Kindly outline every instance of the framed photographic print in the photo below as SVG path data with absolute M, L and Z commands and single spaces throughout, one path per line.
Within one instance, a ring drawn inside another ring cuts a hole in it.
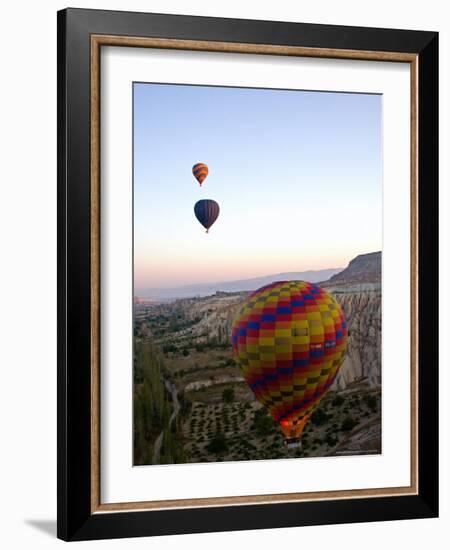
M 58 463 L 58 537 L 73 540 L 433 517 L 438 514 L 437 272 L 438 36 L 433 32 L 365 28 L 74 9 L 58 12 L 58 264 L 59 268 Z

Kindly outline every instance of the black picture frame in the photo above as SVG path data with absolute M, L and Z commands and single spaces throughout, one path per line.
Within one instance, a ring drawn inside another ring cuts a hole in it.
M 58 13 L 58 363 L 58 537 L 65 540 L 79 540 L 267 528 L 436 517 L 438 513 L 438 132 L 438 33 L 431 32 L 201 17 L 77 9 L 66 9 Z M 128 36 L 335 49 L 351 51 L 401 52 L 416 55 L 418 63 L 418 99 L 417 112 L 418 144 L 418 365 L 418 491 L 415 495 L 239 505 L 92 513 L 91 406 L 91 225 L 91 150 L 90 146 L 91 116 L 91 35 Z

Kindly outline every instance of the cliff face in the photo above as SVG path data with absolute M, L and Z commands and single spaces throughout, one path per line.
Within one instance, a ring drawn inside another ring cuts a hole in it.
M 329 288 L 343 309 L 349 326 L 350 334 L 346 357 L 334 384 L 332 390 L 343 390 L 350 384 L 357 381 L 366 381 L 372 387 L 377 387 L 381 385 L 381 285 L 376 283 Z M 179 301 L 178 306 L 184 308 L 186 317 L 200 319 L 198 323 L 186 330 L 174 334 L 172 338 L 165 338 L 165 342 L 173 340 L 179 346 L 183 345 L 188 341 L 195 344 L 215 341 L 219 344 L 226 344 L 230 342 L 231 326 L 245 296 L 245 292 L 239 296 L 221 296 L 205 299 L 201 302 L 194 300 Z
M 382 307 L 381 278 L 381 252 L 357 256 L 344 270 L 320 285 L 333 294 L 342 307 L 349 325 L 350 334 L 346 357 L 333 386 L 334 390 L 343 390 L 350 384 L 360 381 L 367 383 L 373 388 L 381 386 L 381 311 Z M 159 306 L 163 311 L 169 311 L 176 317 L 181 317 L 189 321 L 182 329 L 164 335 L 160 341 L 156 338 L 156 343 L 173 344 L 179 348 L 195 345 L 216 343 L 222 345 L 230 344 L 230 334 L 233 321 L 247 292 L 225 293 L 220 292 L 215 295 L 202 298 L 185 299 Z
M 320 284 L 333 294 L 342 307 L 348 322 L 350 332 L 347 355 L 332 389 L 344 389 L 350 384 L 356 381 L 367 381 L 371 387 L 381 386 L 381 322 L 382 294 L 381 290 L 382 266 L 382 258 L 381 251 L 357 256 L 349 264 L 346 269 Z
M 371 387 L 381 386 L 381 286 L 380 288 L 373 290 L 366 290 L 334 291 L 333 293 L 343 309 L 349 326 L 350 333 L 346 357 L 334 384 L 333 389 L 344 389 L 353 382 L 361 380 L 367 381 Z

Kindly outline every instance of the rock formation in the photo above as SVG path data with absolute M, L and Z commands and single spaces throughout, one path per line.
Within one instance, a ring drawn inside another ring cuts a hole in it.
M 335 297 L 342 307 L 349 325 L 350 334 L 346 357 L 334 385 L 334 389 L 344 389 L 348 384 L 360 380 L 367 380 L 371 386 L 381 386 L 381 288 L 374 290 L 366 290 L 334 291 Z
M 382 296 L 381 289 L 382 267 L 382 256 L 380 251 L 367 254 L 359 255 L 350 262 L 346 269 L 320 284 L 334 294 L 343 309 L 349 325 L 350 334 L 347 355 L 333 387 L 335 389 L 343 389 L 350 383 L 361 380 L 366 380 L 372 386 L 381 386 L 381 350 Z

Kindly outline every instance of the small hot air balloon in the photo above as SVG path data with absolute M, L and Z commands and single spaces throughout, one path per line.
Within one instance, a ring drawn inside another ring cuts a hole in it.
M 299 446 L 301 434 L 310 417 L 332 384 L 344 360 L 348 336 L 347 324 L 340 306 L 332 295 L 317 285 L 301 281 L 285 281 L 272 283 L 257 290 L 247 297 L 232 326 L 232 344 L 235 356 L 246 382 L 257 398 L 269 411 L 282 430 L 288 447 Z
M 206 178 L 208 176 L 209 170 L 207 165 L 202 163 L 198 163 L 193 166 L 192 170 L 194 177 L 198 180 L 200 187 Z
M 214 223 L 217 220 L 220 210 L 218 203 L 216 201 L 209 199 L 204 199 L 197 202 L 194 206 L 194 211 L 195 215 L 198 220 L 206 229 L 208 234 L 210 228 Z

